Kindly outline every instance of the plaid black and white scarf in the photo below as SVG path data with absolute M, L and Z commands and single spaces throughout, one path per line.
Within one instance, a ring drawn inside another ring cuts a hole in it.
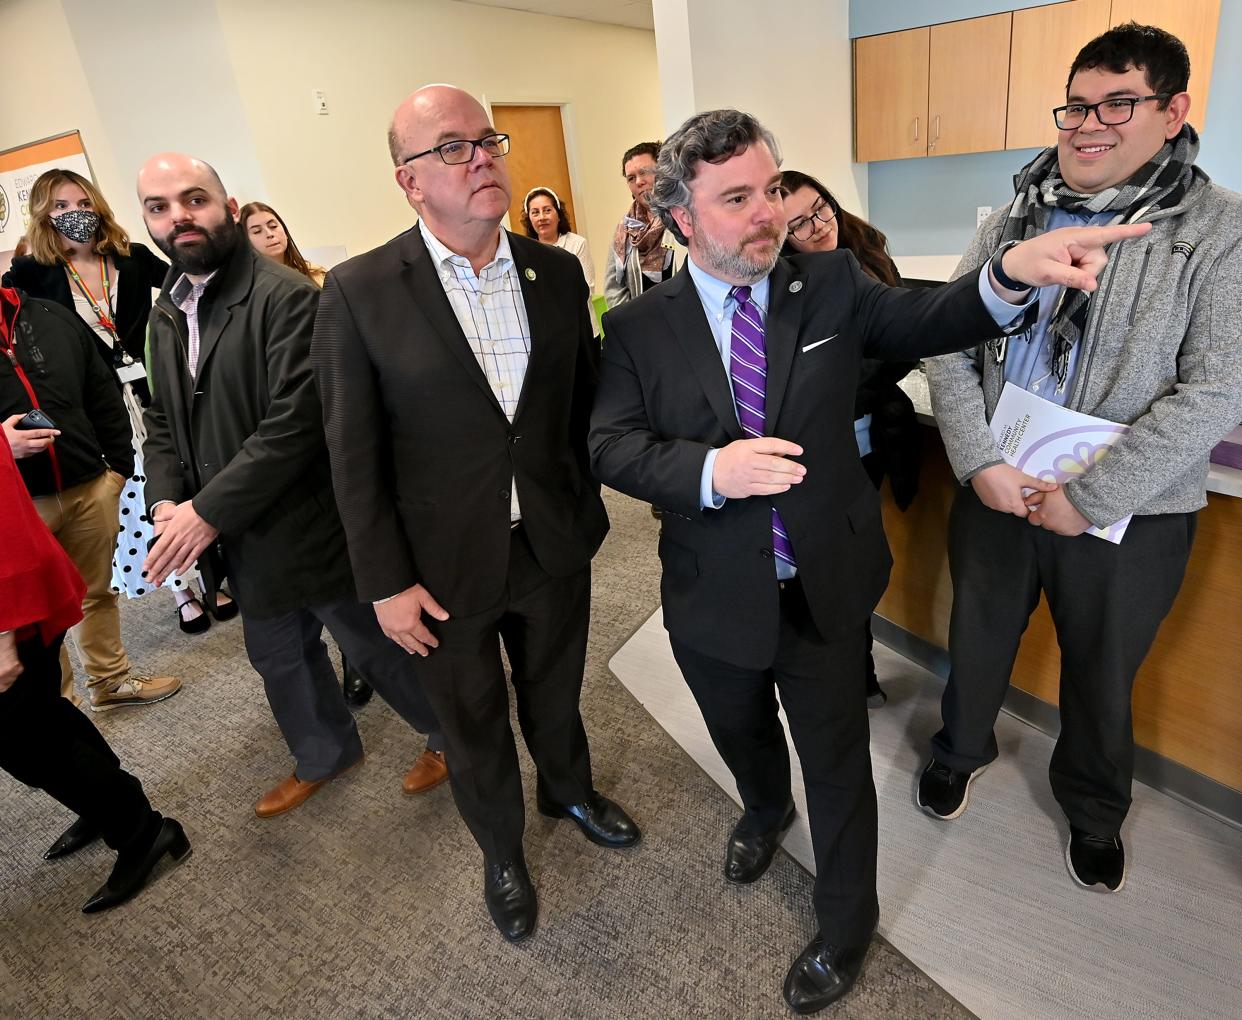
M 1061 177 L 1056 146 L 1047 148 L 1014 176 L 1015 196 L 1001 235 L 1001 243 L 1033 237 L 1045 231 L 1051 208 L 1086 214 L 1115 213 L 1110 223 L 1130 223 L 1154 209 L 1172 208 L 1181 202 L 1193 178 L 1193 167 L 1199 148 L 1198 134 L 1186 123 L 1179 134 L 1169 141 L 1127 181 L 1094 194 L 1082 194 L 1071 190 Z M 1081 338 L 1088 319 L 1091 295 L 1082 290 L 1065 289 L 1049 324 L 1052 341 L 1052 366 L 1060 392 L 1065 386 L 1071 352 Z M 1007 338 L 1000 338 L 987 344 L 998 364 L 1006 360 Z

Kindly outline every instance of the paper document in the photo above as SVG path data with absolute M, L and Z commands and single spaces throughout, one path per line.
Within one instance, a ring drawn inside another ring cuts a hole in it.
M 1029 475 L 1061 485 L 1092 470 L 1108 452 L 1112 445 L 1129 430 L 1126 426 L 1062 407 L 1006 382 L 990 424 L 991 430 L 1007 463 Z M 1121 542 L 1130 521 L 1129 515 L 1104 529 L 1089 526 L 1087 533 L 1116 544 Z

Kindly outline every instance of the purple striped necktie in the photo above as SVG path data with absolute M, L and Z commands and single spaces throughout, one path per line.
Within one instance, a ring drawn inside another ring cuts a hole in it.
M 751 300 L 750 286 L 735 286 L 729 291 L 736 303 L 731 325 L 730 376 L 739 423 L 748 438 L 758 438 L 764 436 L 766 398 L 766 378 L 767 360 L 762 316 L 757 306 Z M 773 551 L 776 556 L 790 566 L 796 567 L 793 549 L 778 511 L 772 506 Z

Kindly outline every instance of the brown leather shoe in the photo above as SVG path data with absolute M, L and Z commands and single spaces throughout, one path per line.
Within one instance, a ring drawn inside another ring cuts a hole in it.
M 404 793 L 408 795 L 415 795 L 434 788 L 449 778 L 443 752 L 426 750 L 405 775 L 402 785 Z
M 259 817 L 269 818 L 291 811 L 303 803 L 323 785 L 351 771 L 359 766 L 363 759 L 332 776 L 318 781 L 302 781 L 294 773 L 284 779 L 257 801 L 255 805 L 255 812 Z

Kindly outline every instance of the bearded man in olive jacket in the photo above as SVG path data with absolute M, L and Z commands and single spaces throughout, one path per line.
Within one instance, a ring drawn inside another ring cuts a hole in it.
M 197 560 L 210 589 L 226 575 L 242 612 L 247 655 L 264 682 L 269 703 L 297 764 L 294 772 L 257 801 L 256 812 L 265 818 L 296 808 L 327 781 L 362 762 L 362 745 L 320 636 L 325 624 L 349 660 L 405 719 L 429 736 L 427 753 L 438 759 L 438 727 L 404 652 L 381 632 L 372 610 L 358 603 L 332 488 L 320 407 L 311 372 L 309 350 L 319 291 L 310 280 L 255 252 L 236 230 L 237 206 L 209 165 L 181 154 L 163 154 L 148 161 L 139 173 L 138 189 L 150 235 L 173 263 L 151 315 L 149 368 L 154 398 L 146 413 L 147 497 L 157 536 L 143 569 L 156 584 Z

